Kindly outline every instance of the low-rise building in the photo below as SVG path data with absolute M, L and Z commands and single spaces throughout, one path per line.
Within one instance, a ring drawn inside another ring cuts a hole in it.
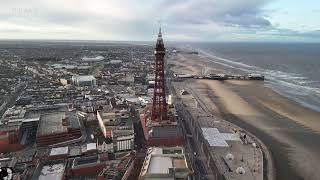
M 71 170 L 73 175 L 76 176 L 87 175 L 91 174 L 95 174 L 97 175 L 105 168 L 106 164 L 105 162 L 101 161 L 100 160 L 98 156 L 90 156 L 88 157 L 79 157 L 75 158 L 72 162 Z
M 49 160 L 63 160 L 67 158 L 68 158 L 69 154 L 69 147 L 67 146 L 63 147 L 53 148 L 50 150 L 50 153 L 48 157 Z
M 121 111 L 116 111 L 108 112 L 98 111 L 97 114 L 98 122 L 105 139 L 106 138 L 111 139 L 114 147 L 114 151 L 128 151 L 133 149 L 134 147 L 134 132 L 132 119 L 129 116 L 129 114 L 127 110 L 119 110 Z M 106 148 L 109 149 L 111 148 Z
M 0 153 L 5 152 L 10 152 L 19 150 L 23 148 L 21 144 L 20 145 L 21 137 L 21 131 L 20 131 L 22 123 L 20 122 L 11 122 L 13 123 L 8 123 L 0 125 Z
M 97 144 L 95 143 L 90 143 L 83 145 L 81 148 L 81 153 L 84 154 L 89 155 L 98 153 L 97 152 Z
M 185 180 L 190 179 L 193 173 L 189 168 L 187 162 L 184 152 L 183 147 L 151 147 L 147 149 L 147 154 L 144 161 L 139 178 L 141 180 L 161 180 L 165 179 L 172 180 Z
M 101 138 L 97 138 L 97 148 L 99 152 L 104 153 L 108 152 L 109 153 L 113 153 L 114 151 L 114 147 L 113 143 L 111 139 L 107 139 L 102 137 Z
M 72 76 L 72 81 L 75 86 L 94 86 L 98 85 L 96 83 L 96 78 L 94 76 L 90 75 L 75 75 L 77 76 Z
M 69 140 L 78 138 L 81 136 L 80 123 L 76 113 L 72 112 L 64 111 L 57 111 L 55 112 L 47 113 L 41 115 L 40 122 L 37 132 L 36 139 L 37 145 L 42 146 L 50 145 L 62 142 Z
M 56 164 L 48 164 L 41 167 L 40 173 L 35 173 L 32 179 L 45 180 L 63 180 L 65 179 L 65 175 L 66 163 L 58 163 Z

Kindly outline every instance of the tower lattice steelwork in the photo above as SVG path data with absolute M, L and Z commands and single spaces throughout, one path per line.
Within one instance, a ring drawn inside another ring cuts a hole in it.
M 164 63 L 165 49 L 162 37 L 161 28 L 162 27 L 160 27 L 158 35 L 157 42 L 155 50 L 155 79 L 154 94 L 153 98 L 152 115 L 152 121 L 159 121 L 159 122 L 168 120 L 167 105 L 165 91 L 165 86 L 164 67 Z

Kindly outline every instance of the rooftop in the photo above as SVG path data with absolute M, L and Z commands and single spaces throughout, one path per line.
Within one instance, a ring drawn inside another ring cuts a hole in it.
M 113 64 L 117 64 L 122 63 L 122 60 L 111 60 L 110 63 Z
M 43 114 L 40 119 L 40 122 L 37 134 L 39 136 L 41 136 L 53 134 L 63 133 L 67 132 L 67 127 L 65 126 L 63 126 L 62 121 L 65 117 L 65 113 L 63 112 L 57 112 L 53 113 Z
M 120 110 L 122 111 L 118 111 L 108 112 L 98 111 L 98 113 L 100 116 L 103 122 L 106 126 L 126 126 L 131 127 L 132 123 L 132 121 L 129 117 L 129 115 L 128 111 L 124 110 Z
M 90 166 L 100 163 L 99 158 L 96 156 L 91 156 L 89 157 L 77 157 L 73 160 L 72 167 L 73 168 L 81 167 L 86 166 Z
M 39 180 L 53 180 L 62 179 L 65 169 L 65 164 L 63 163 L 58 163 L 60 164 L 47 165 L 42 168 L 40 175 L 38 179 Z
M 88 143 L 86 146 L 86 150 L 88 151 L 92 150 L 96 150 L 97 148 L 97 147 L 96 143 Z
M 144 162 L 140 176 L 157 177 L 159 176 L 164 177 L 162 176 L 169 177 L 174 177 L 174 172 L 172 175 L 172 171 L 180 170 L 178 171 L 180 172 L 184 172 L 188 174 L 189 170 L 182 147 L 150 147 L 147 152 L 147 155 Z
M 104 57 L 102 56 L 90 57 L 86 57 L 86 56 L 81 59 L 84 61 L 99 61 L 104 60 Z
M 150 159 L 150 161 L 147 173 L 158 174 L 167 174 L 169 170 L 168 169 L 173 167 L 173 161 L 171 157 L 155 156 Z
M 79 75 L 72 77 L 75 78 L 79 81 L 90 81 L 95 80 L 95 77 L 92 75 Z
M 229 147 L 227 141 L 241 141 L 238 135 L 233 133 L 220 133 L 218 129 L 216 128 L 202 128 L 203 134 L 204 136 L 207 140 L 210 145 L 210 146 L 217 147 Z
M 50 156 L 61 155 L 68 154 L 69 150 L 68 146 L 63 147 L 53 148 L 52 148 L 50 152 Z
M 40 122 L 38 129 L 37 136 L 41 136 L 53 134 L 66 133 L 67 131 L 67 127 L 74 128 L 79 128 L 79 122 L 77 117 L 75 113 L 73 112 L 65 112 L 57 111 L 59 112 L 54 112 L 43 114 L 41 115 Z M 63 125 L 63 121 L 65 120 L 66 121 L 66 125 Z

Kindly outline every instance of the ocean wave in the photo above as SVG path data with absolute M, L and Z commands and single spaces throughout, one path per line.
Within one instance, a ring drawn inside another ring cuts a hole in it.
M 310 91 L 307 93 L 313 93 L 320 94 L 320 89 L 316 87 L 308 86 L 305 85 L 311 82 L 313 82 L 312 81 L 305 77 L 301 76 L 296 76 L 296 74 L 294 73 L 287 73 L 279 71 L 270 70 L 266 70 L 264 74 L 266 75 L 266 79 L 270 81 L 272 80 L 274 83 L 278 83 L 286 86 L 287 87 L 293 88 L 299 90 L 301 90 L 306 91 L 304 90 Z
M 217 56 L 214 54 L 212 54 L 201 49 L 197 49 L 197 51 L 209 57 L 217 59 L 231 64 L 237 65 L 248 68 L 258 68 L 258 67 L 250 65 L 245 64 L 245 63 L 233 61 L 234 60 L 224 58 Z
M 274 86 L 276 85 L 278 86 L 282 86 L 286 92 L 291 92 L 298 95 L 304 95 L 306 96 L 312 94 L 316 94 L 320 95 L 320 90 L 319 88 L 309 87 L 298 85 L 294 83 L 292 83 L 282 80 L 275 80 L 271 78 L 269 78 L 267 82 L 268 83 Z
M 315 110 L 320 111 L 320 88 L 319 81 L 314 81 L 309 79 L 309 78 L 297 73 L 285 72 L 278 70 L 265 69 L 260 67 L 255 66 L 246 64 L 242 62 L 237 62 L 230 59 L 219 57 L 212 53 L 201 49 L 197 49 L 200 56 L 207 58 L 214 63 L 221 65 L 225 67 L 234 69 L 242 71 L 246 73 L 256 73 L 263 74 L 266 79 L 266 85 L 281 94 L 307 107 Z
M 221 58 L 216 58 L 216 56 L 208 56 L 211 54 L 207 54 L 203 53 L 204 54 L 200 54 L 198 55 L 202 58 L 210 58 L 208 59 L 212 62 L 223 66 L 226 67 L 233 69 L 240 70 L 248 73 L 253 71 L 251 70 L 246 69 L 244 68 L 238 67 L 231 65 L 229 65 L 233 63 L 227 64 L 229 63 L 224 63 L 227 61 L 222 61 L 222 62 L 218 60 L 221 60 Z M 238 64 L 239 63 L 235 63 L 233 64 Z

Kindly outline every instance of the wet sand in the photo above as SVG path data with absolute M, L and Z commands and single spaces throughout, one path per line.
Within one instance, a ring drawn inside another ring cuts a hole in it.
M 198 84 L 200 91 L 209 91 L 204 99 L 213 103 L 213 112 L 217 115 L 251 132 L 266 144 L 270 150 L 274 159 L 277 176 L 278 180 L 313 179 L 320 179 L 320 113 L 304 107 L 264 86 L 264 83 L 260 81 L 224 81 L 224 82 L 209 80 L 191 80 Z M 185 73 L 196 74 L 201 74 L 205 66 L 214 71 L 223 72 L 223 68 L 197 56 L 183 55 L 178 55 L 171 63 L 175 64 L 174 70 Z

